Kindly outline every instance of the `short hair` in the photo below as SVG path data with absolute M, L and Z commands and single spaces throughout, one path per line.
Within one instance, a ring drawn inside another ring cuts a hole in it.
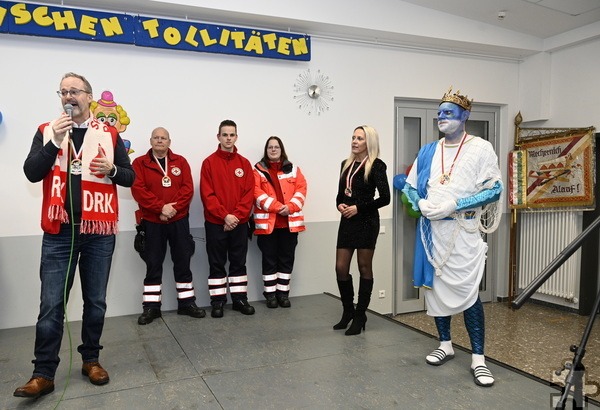
M 61 80 L 61 83 L 64 79 L 73 77 L 80 79 L 84 84 L 84 89 L 87 93 L 92 94 L 92 87 L 88 80 L 83 76 L 72 72 L 67 72 L 69 73 L 64 74 Z
M 229 126 L 233 126 L 235 129 L 237 135 L 237 124 L 232 120 L 227 119 L 225 120 L 224 120 L 220 123 L 218 131 L 218 134 L 222 133 L 221 132 L 222 127 Z
M 281 151 L 281 161 L 287 161 L 288 159 L 282 140 L 279 137 L 275 136 L 270 136 L 267 140 L 265 144 L 263 155 L 261 162 L 268 164 L 269 159 L 268 156 L 268 149 L 269 141 L 273 140 L 277 141 L 280 147 Z
M 160 130 L 163 130 L 166 134 L 169 141 L 170 139 L 170 134 L 168 130 L 164 127 L 160 126 L 152 130 L 151 135 L 151 139 L 154 135 L 154 134 Z

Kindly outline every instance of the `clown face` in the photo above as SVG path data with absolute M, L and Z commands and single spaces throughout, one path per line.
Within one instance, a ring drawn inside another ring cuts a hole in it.
M 92 102 L 91 109 L 93 116 L 101 122 L 113 127 L 120 133 L 125 131 L 130 121 L 125 110 L 113 100 L 113 94 L 109 91 L 103 91 L 101 97 L 101 98 L 96 101 Z

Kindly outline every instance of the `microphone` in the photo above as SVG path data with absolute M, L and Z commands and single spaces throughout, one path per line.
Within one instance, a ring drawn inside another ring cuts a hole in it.
M 72 119 L 72 115 L 73 105 L 68 103 L 64 105 L 64 110 L 67 115 Z M 69 131 L 69 136 L 73 135 L 72 134 L 72 127 Z

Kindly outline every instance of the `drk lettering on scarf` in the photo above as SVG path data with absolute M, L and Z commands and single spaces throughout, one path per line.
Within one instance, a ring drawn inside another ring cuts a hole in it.
M 83 194 L 83 209 L 86 211 L 90 211 L 106 213 L 115 213 L 115 212 L 111 205 L 111 201 L 113 200 L 113 194 L 97 192 L 93 193 L 84 189 Z

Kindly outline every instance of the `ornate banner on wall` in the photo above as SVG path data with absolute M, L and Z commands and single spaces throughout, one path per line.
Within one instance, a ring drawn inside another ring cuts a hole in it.
M 594 127 L 585 129 L 556 129 L 552 132 L 544 133 L 542 129 L 536 129 L 537 133 L 533 133 L 526 129 L 520 129 L 529 133 L 522 136 L 518 148 L 510 153 L 509 160 L 509 203 L 511 207 L 516 209 L 527 208 L 533 209 L 567 207 L 574 207 L 580 209 L 593 209 L 595 205 L 594 190 L 595 163 L 594 134 Z
M 32 4 L 23 2 L 19 3 L 0 1 L 0 33 L 17 34 L 130 44 L 147 47 L 227 54 L 289 60 L 310 61 L 310 36 L 276 31 L 209 24 L 184 20 L 173 20 L 116 13 Z

